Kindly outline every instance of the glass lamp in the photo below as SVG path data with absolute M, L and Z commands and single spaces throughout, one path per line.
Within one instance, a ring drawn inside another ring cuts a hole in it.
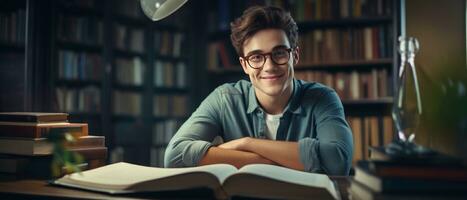
M 395 100 L 393 107 L 392 114 L 397 130 L 398 139 L 386 147 L 386 152 L 394 157 L 417 157 L 423 155 L 431 154 L 432 152 L 428 149 L 415 144 L 414 141 L 415 136 L 420 120 L 422 113 L 422 104 L 415 63 L 414 61 L 415 55 L 419 50 L 419 44 L 417 39 L 413 37 L 405 37 L 401 36 L 399 39 L 399 50 L 401 61 L 398 73 L 398 90 L 396 91 Z
M 151 19 L 153 21 L 158 21 L 168 16 L 174 12 L 186 3 L 189 0 L 140 0 L 140 4 L 143 11 L 145 15 Z

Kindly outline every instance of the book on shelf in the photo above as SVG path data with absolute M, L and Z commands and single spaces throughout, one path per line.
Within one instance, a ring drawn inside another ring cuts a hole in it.
M 179 88 L 186 88 L 188 84 L 187 76 L 186 71 L 186 66 L 184 62 L 177 62 L 157 60 L 154 63 L 154 87 Z
M 221 69 L 231 69 L 237 67 L 237 65 L 239 65 L 237 58 L 237 54 L 235 50 L 231 44 L 225 41 L 212 41 L 208 46 L 207 59 L 208 69 L 213 71 Z
M 171 138 L 172 138 L 183 123 L 183 121 L 181 120 L 167 119 L 168 120 L 159 121 L 154 123 L 153 127 L 153 131 L 152 136 L 153 134 L 152 140 L 152 144 L 155 145 L 164 145 L 169 143 Z
M 103 70 L 103 59 L 101 55 L 97 53 L 90 53 L 83 51 L 75 51 L 63 49 L 58 49 L 58 62 L 57 60 L 58 67 L 58 78 L 68 80 L 94 81 L 98 81 L 102 78 Z
M 296 71 L 294 76 L 298 79 L 310 82 L 318 82 L 324 84 L 329 87 L 334 88 L 341 99 L 349 100 L 370 99 L 376 100 L 386 98 L 391 96 L 391 92 L 390 77 L 387 69 L 378 69 L 372 68 L 369 72 L 354 70 L 350 72 L 329 72 L 324 70 Z M 309 69 L 313 69 L 313 67 L 309 67 Z
M 188 115 L 188 97 L 185 95 L 169 95 L 162 94 L 158 95 L 154 95 L 153 98 L 154 105 L 153 110 L 153 115 L 157 117 L 183 117 Z
M 419 148 L 425 149 L 428 153 L 416 156 L 410 157 L 404 157 L 390 154 L 386 153 L 385 146 L 377 145 L 379 146 L 375 146 L 369 147 L 370 153 L 370 159 L 374 161 L 389 161 L 387 162 L 379 162 L 388 165 L 392 164 L 396 165 L 425 166 L 439 166 L 443 167 L 447 166 L 460 167 L 464 166 L 462 159 L 445 154 L 434 150 L 419 146 Z
M 60 42 L 66 42 L 87 44 L 94 45 L 101 45 L 103 42 L 103 25 L 102 20 L 96 17 L 90 16 L 70 16 L 64 13 L 58 14 L 57 27 L 57 37 Z
M 64 111 L 71 112 L 88 112 L 93 113 L 97 112 L 101 110 L 100 102 L 100 98 L 101 92 L 99 87 L 93 86 L 87 86 L 83 88 L 60 87 L 56 88 L 56 92 L 58 104 L 59 109 Z
M 0 153 L 6 154 L 23 155 L 37 156 L 42 155 L 48 155 L 52 154 L 53 148 L 53 144 L 46 138 L 12 138 L 0 137 Z M 86 148 L 97 147 L 105 147 L 105 136 L 91 136 L 89 135 L 76 138 L 75 142 L 65 142 L 64 144 L 65 148 L 70 149 Z
M 35 178 L 48 179 L 52 178 L 51 171 L 51 166 L 53 158 L 53 155 L 32 156 L 14 155 L 0 154 L 0 173 L 13 175 L 18 178 Z M 84 162 L 79 164 L 85 168 L 81 168 L 84 170 L 97 168 L 105 165 L 107 157 L 108 149 L 102 146 L 100 147 L 86 147 L 74 149 L 70 149 L 71 152 L 77 153 L 83 157 Z
M 394 134 L 393 131 L 394 128 L 392 122 L 392 118 L 387 115 L 385 116 L 348 116 L 347 119 L 351 129 L 354 143 L 354 149 L 353 164 L 355 165 L 358 160 L 366 160 L 371 158 L 370 151 L 370 146 L 379 146 L 389 144 L 393 139 Z
M 1 11 L 0 20 L 1 24 L 0 35 L 0 43 L 17 44 L 24 44 L 26 35 L 26 10 L 23 8 L 18 8 L 17 10 L 9 11 Z
M 158 30 L 154 32 L 154 48 L 156 49 L 156 53 L 157 53 L 164 56 L 168 56 L 172 57 L 177 58 L 181 57 L 182 53 L 182 45 L 184 41 L 184 34 L 179 32 L 174 31 L 162 30 Z
M 395 193 L 382 193 L 376 192 L 371 189 L 364 184 L 360 183 L 356 181 L 352 181 L 350 187 L 348 188 L 348 192 L 351 196 L 353 200 L 413 200 L 417 199 L 430 200 L 451 200 L 455 199 L 457 200 L 466 199 L 467 195 L 463 194 L 455 193 L 433 193 L 417 192 Z
M 30 112 L 0 112 L 0 122 L 34 122 L 38 123 L 51 122 L 68 122 L 68 114 L 66 113 L 52 113 Z
M 425 176 L 419 172 L 418 175 L 402 177 L 395 174 L 388 176 L 383 176 L 374 172 L 376 171 L 369 168 L 368 161 L 360 161 L 355 168 L 355 172 L 354 181 L 358 182 L 365 185 L 373 191 L 383 193 L 412 192 L 461 192 L 467 190 L 467 179 L 460 177 L 457 179 L 452 179 L 452 177 L 447 177 L 445 178 L 441 175 L 434 179 L 432 175 L 425 174 Z M 423 166 L 419 166 L 412 169 L 413 171 L 417 170 L 423 171 L 425 167 Z M 406 169 L 403 168 L 398 172 L 403 173 Z M 408 167 L 409 165 L 400 164 L 400 166 Z M 439 171 L 442 173 L 447 169 Z M 457 172 L 461 175 L 461 172 Z
M 300 34 L 299 44 L 302 56 L 300 62 L 304 65 L 308 65 L 312 63 L 343 62 L 353 60 L 371 61 L 392 57 L 392 44 L 385 41 L 392 41 L 391 26 L 387 25 L 378 25 L 376 26 L 359 27 L 345 28 L 346 29 L 338 28 L 318 29 L 304 32 Z
M 122 58 L 118 58 L 115 60 L 116 70 L 116 81 L 120 84 L 126 84 L 140 86 L 143 84 L 144 78 L 143 78 L 145 70 L 145 64 L 141 58 L 139 57 L 135 57 L 131 59 Z
M 160 145 L 162 146 L 153 146 L 150 151 L 150 165 L 154 167 L 164 167 L 164 161 L 166 146 L 164 145 Z
M 65 133 L 69 133 L 75 137 L 79 137 L 88 135 L 88 124 L 84 123 L 70 123 L 66 122 L 48 123 L 41 123 L 19 122 L 0 122 L 0 137 L 14 137 L 37 138 L 44 138 L 48 137 L 51 132 L 53 131 Z
M 124 0 L 118 0 L 113 3 L 112 4 L 112 9 L 116 15 L 120 15 L 131 18 L 138 19 L 145 19 L 143 14 L 142 11 L 142 10 L 138 1 Z
M 430 166 L 429 164 L 421 163 L 403 163 L 388 161 L 371 160 L 369 161 L 358 161 L 357 167 L 364 169 L 371 173 L 380 177 L 389 177 L 410 178 L 414 179 L 435 180 L 467 181 L 467 167 L 457 164 L 451 164 Z
M 139 93 L 131 91 L 124 91 L 114 90 L 113 93 L 113 101 L 114 99 L 113 108 L 113 113 L 119 115 L 126 115 L 137 116 L 141 114 L 142 110 L 141 101 L 142 103 L 142 95 Z
M 116 194 L 142 192 L 153 192 L 174 191 L 197 188 L 208 188 L 213 190 L 217 198 L 225 198 L 235 196 L 269 198 L 304 199 L 312 197 L 319 199 L 340 199 L 334 184 L 327 175 L 310 173 L 290 169 L 273 165 L 257 164 L 248 165 L 238 169 L 233 166 L 226 164 L 216 164 L 197 167 L 181 168 L 159 168 L 143 166 L 120 162 L 95 169 L 68 175 L 53 181 L 54 184 L 89 190 Z

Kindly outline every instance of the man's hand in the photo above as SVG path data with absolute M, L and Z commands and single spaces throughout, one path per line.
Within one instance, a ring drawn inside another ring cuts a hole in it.
M 245 148 L 251 140 L 251 138 L 249 137 L 244 137 L 242 138 L 233 140 L 222 144 L 218 146 L 220 148 L 232 150 L 243 151 L 245 151 Z

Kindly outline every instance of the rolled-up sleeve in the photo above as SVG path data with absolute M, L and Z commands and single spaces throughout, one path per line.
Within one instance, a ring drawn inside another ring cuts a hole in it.
M 353 152 L 353 143 L 351 131 L 345 119 L 343 107 L 339 98 L 334 91 L 327 91 L 329 92 L 324 92 L 315 105 L 313 113 L 316 125 L 316 138 L 307 137 L 299 140 L 300 159 L 304 166 L 306 171 L 313 172 L 324 172 L 329 175 L 348 175 L 350 170 Z
M 197 166 L 200 161 L 206 152 L 212 145 L 212 140 L 220 133 L 221 129 L 219 121 L 219 112 L 221 112 L 220 95 L 218 90 L 216 89 L 203 101 L 197 109 L 180 128 L 169 143 L 165 152 L 164 163 L 165 167 L 188 167 Z

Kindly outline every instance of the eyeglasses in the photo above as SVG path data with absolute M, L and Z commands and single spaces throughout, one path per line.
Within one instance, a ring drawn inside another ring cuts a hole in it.
M 285 64 L 289 61 L 290 57 L 290 52 L 294 49 L 292 48 L 278 48 L 280 49 L 276 49 L 269 53 L 257 53 L 243 57 L 242 58 L 246 60 L 249 66 L 254 69 L 259 69 L 263 67 L 266 61 L 266 55 L 270 57 L 274 64 L 281 65 Z

